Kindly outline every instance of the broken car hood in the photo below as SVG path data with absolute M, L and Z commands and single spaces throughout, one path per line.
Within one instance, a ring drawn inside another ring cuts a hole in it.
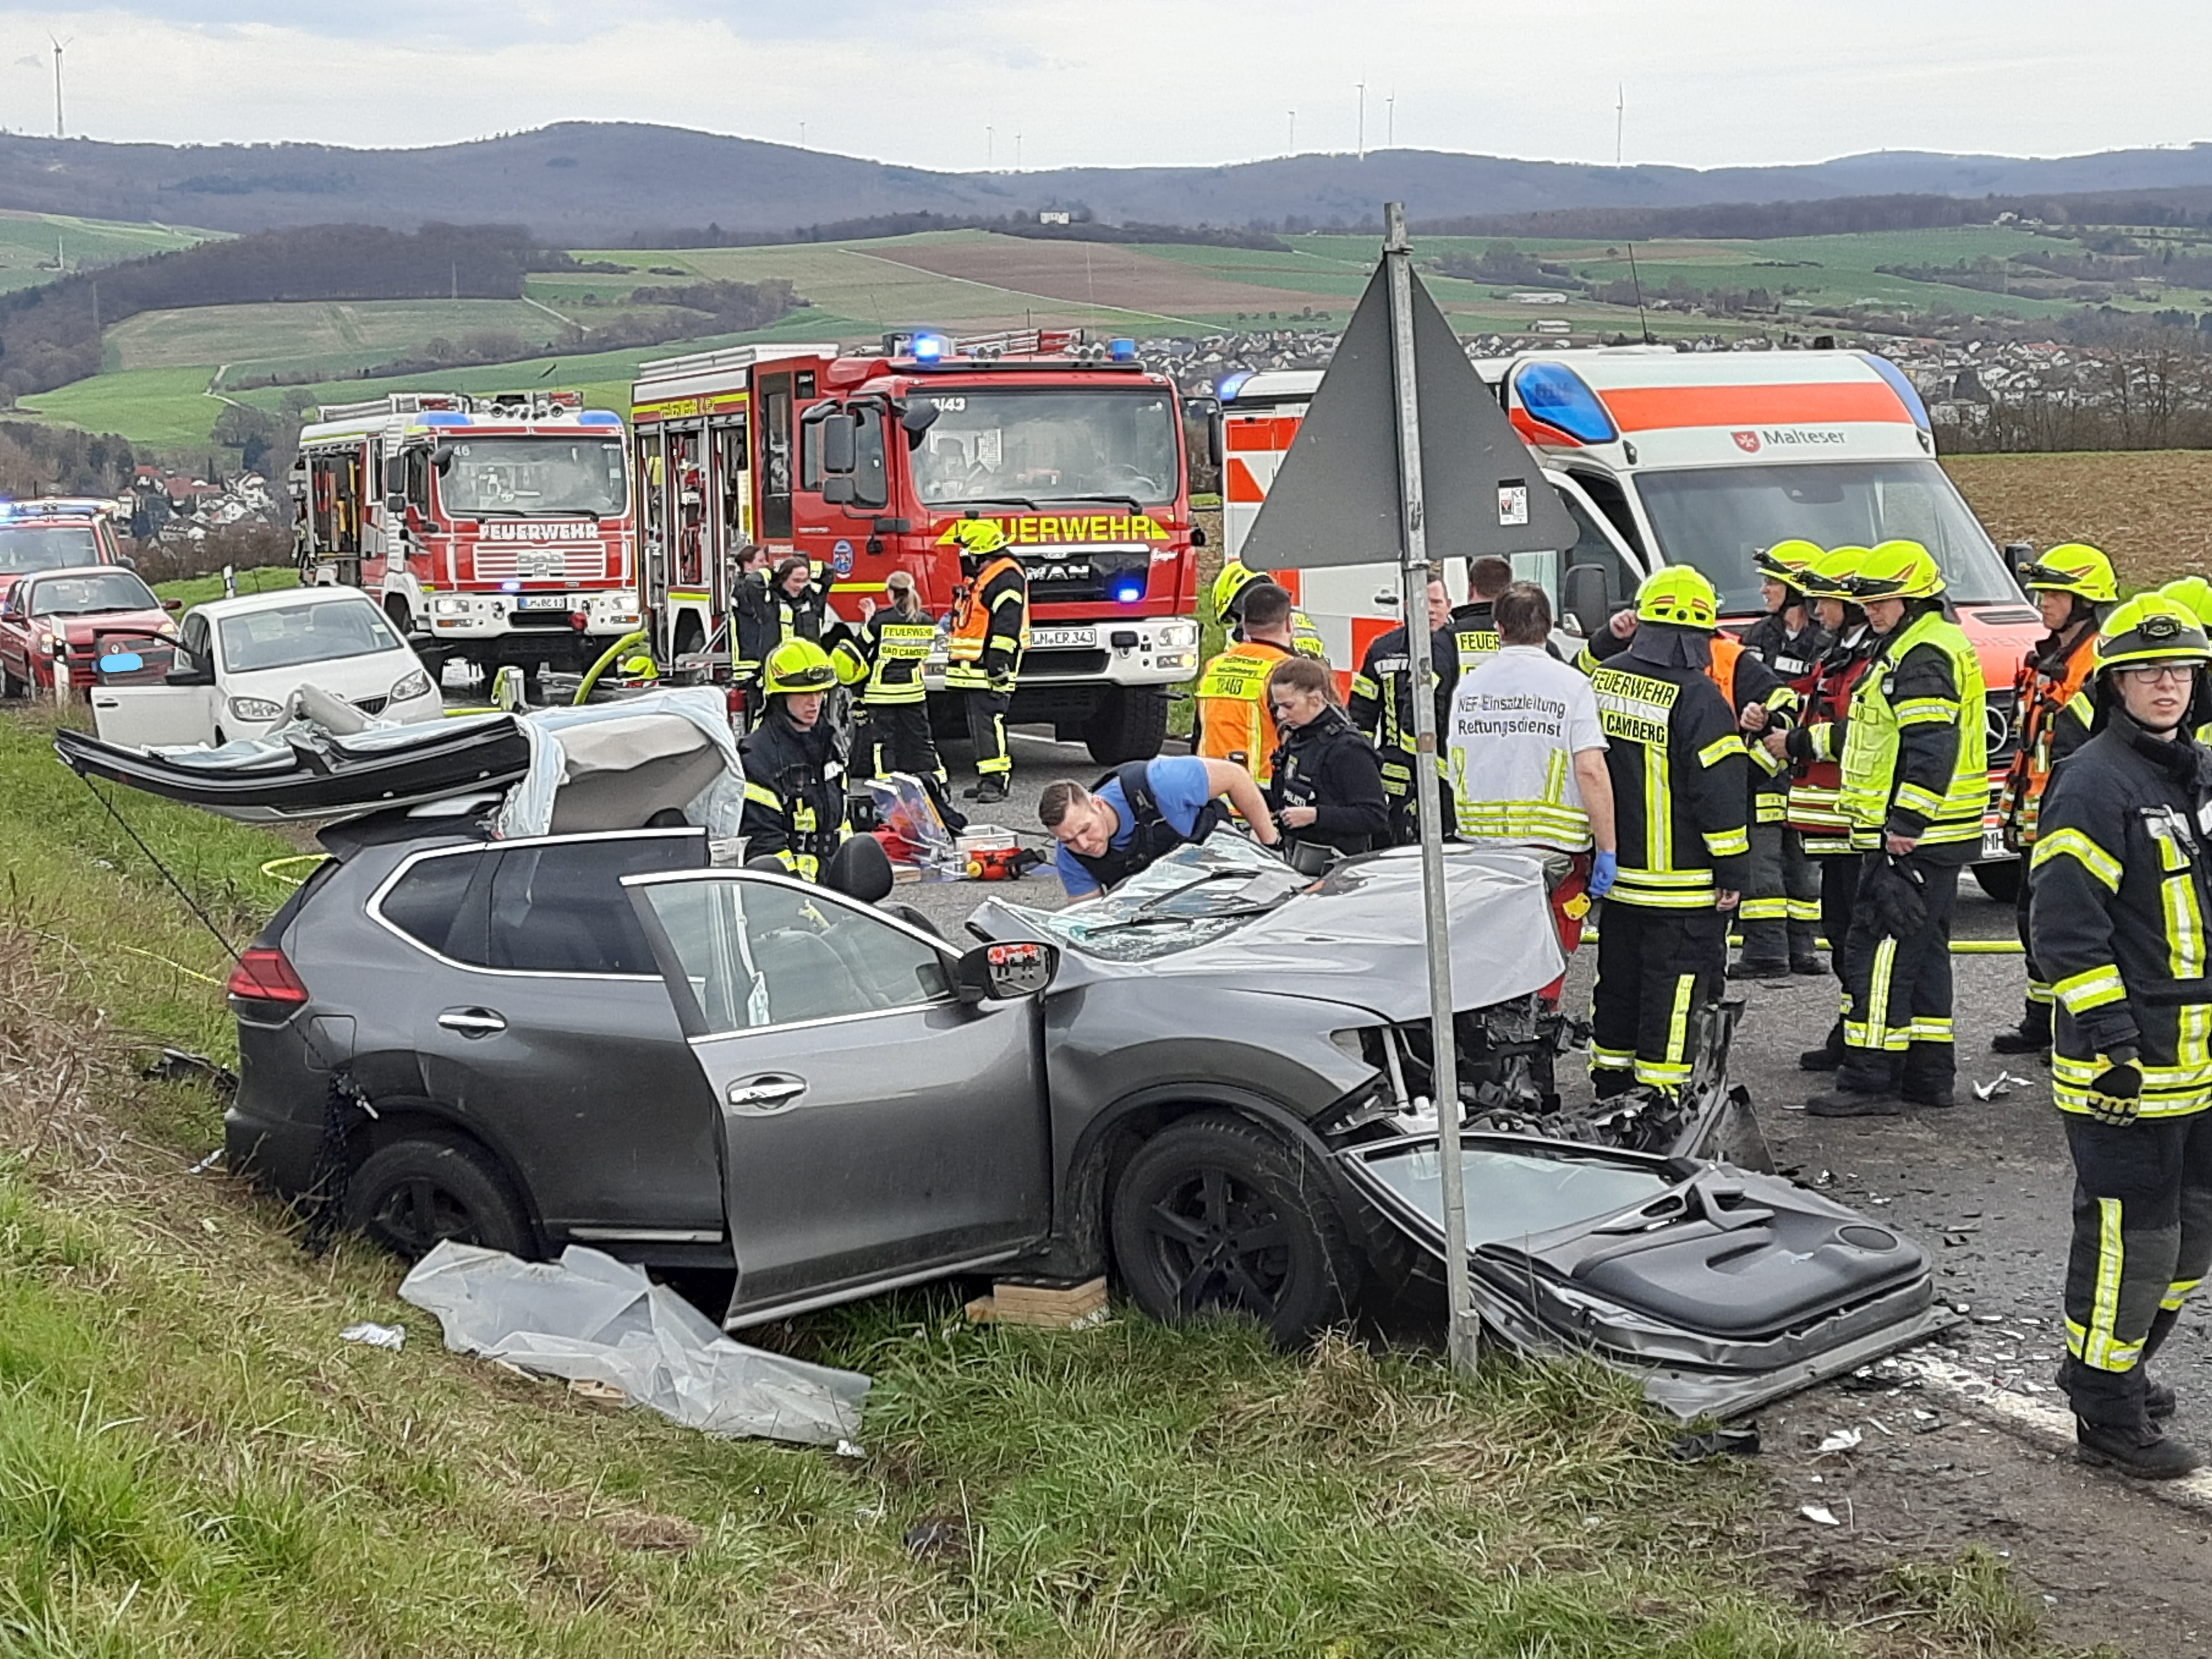
M 994 937 L 1034 937 L 1061 945 L 1065 952 L 1056 988 L 1101 978 L 1195 976 L 1211 986 L 1324 1000 L 1370 1011 L 1392 1023 L 1423 1018 L 1429 1010 L 1421 874 L 1419 856 L 1408 848 L 1349 860 L 1318 882 L 1298 878 L 1270 853 L 1235 834 L 1218 834 L 1202 845 L 1179 848 L 1114 890 L 1051 913 L 993 899 L 978 910 L 972 924 Z M 1540 990 L 1565 970 L 1539 863 L 1517 854 L 1449 848 L 1445 861 L 1454 1007 L 1481 1008 Z

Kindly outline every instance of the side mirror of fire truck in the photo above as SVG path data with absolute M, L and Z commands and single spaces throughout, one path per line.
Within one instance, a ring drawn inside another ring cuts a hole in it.
M 432 465 L 441 476 L 450 470 L 457 453 L 456 447 L 451 443 L 441 443 L 432 450 L 430 459 Z
M 385 460 L 383 471 L 384 504 L 386 512 L 394 515 L 404 514 L 406 503 L 406 466 L 404 458 L 393 457 Z
M 1563 610 L 1566 617 L 1573 619 L 1585 638 L 1594 638 L 1603 631 L 1610 620 L 1612 597 L 1605 569 L 1597 564 L 1571 565 L 1564 574 Z
M 908 434 L 910 443 L 916 442 L 936 422 L 942 411 L 936 403 L 916 399 L 908 401 L 897 412 L 902 430 Z
M 857 465 L 856 421 L 854 416 L 841 408 L 826 416 L 822 424 L 822 471 L 827 477 L 850 477 Z

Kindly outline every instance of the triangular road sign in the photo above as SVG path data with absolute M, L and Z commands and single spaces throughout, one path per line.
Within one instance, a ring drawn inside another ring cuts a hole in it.
M 1244 564 L 1262 570 L 1401 562 L 1403 548 L 1387 272 L 1378 264 L 1241 550 Z M 1416 275 L 1411 283 L 1428 556 L 1431 560 L 1566 550 L 1577 539 L 1573 521 Z

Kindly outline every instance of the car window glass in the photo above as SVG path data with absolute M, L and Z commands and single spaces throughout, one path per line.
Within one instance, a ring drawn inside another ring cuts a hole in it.
M 943 1000 L 951 993 L 950 976 L 940 951 L 880 918 L 785 883 L 733 879 L 658 884 L 643 890 L 692 987 L 710 1030 L 719 1032 L 869 1013 Z
M 218 624 L 225 665 L 232 673 L 283 668 L 400 649 L 402 644 L 375 605 L 366 599 L 307 602 L 223 617 Z
M 668 836 L 516 848 L 502 852 L 491 879 L 485 961 L 495 969 L 549 973 L 654 975 L 659 972 L 654 957 L 620 883 L 625 875 L 694 866 L 703 861 L 702 839 L 696 836 Z
M 194 612 L 186 616 L 182 629 L 181 652 L 191 662 L 180 662 L 179 666 L 208 665 L 210 629 L 204 617 Z
M 92 526 L 44 525 L 0 526 L 0 574 L 105 562 L 107 556 Z
M 72 616 L 127 611 L 157 611 L 160 602 L 138 576 L 120 569 L 85 574 L 46 578 L 33 584 L 25 608 L 29 614 L 36 616 Z
M 478 858 L 466 853 L 422 859 L 407 869 L 386 895 L 379 908 L 383 918 L 433 951 L 454 956 L 453 935 L 471 880 L 478 867 Z

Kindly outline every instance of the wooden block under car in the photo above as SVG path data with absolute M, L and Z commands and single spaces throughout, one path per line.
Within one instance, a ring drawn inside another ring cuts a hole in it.
M 964 1310 L 970 1322 L 994 1322 L 1060 1330 L 1079 1329 L 1103 1322 L 1107 1316 L 1106 1284 L 1103 1276 L 1073 1285 L 1003 1281 L 995 1284 L 993 1293 L 970 1302 Z

